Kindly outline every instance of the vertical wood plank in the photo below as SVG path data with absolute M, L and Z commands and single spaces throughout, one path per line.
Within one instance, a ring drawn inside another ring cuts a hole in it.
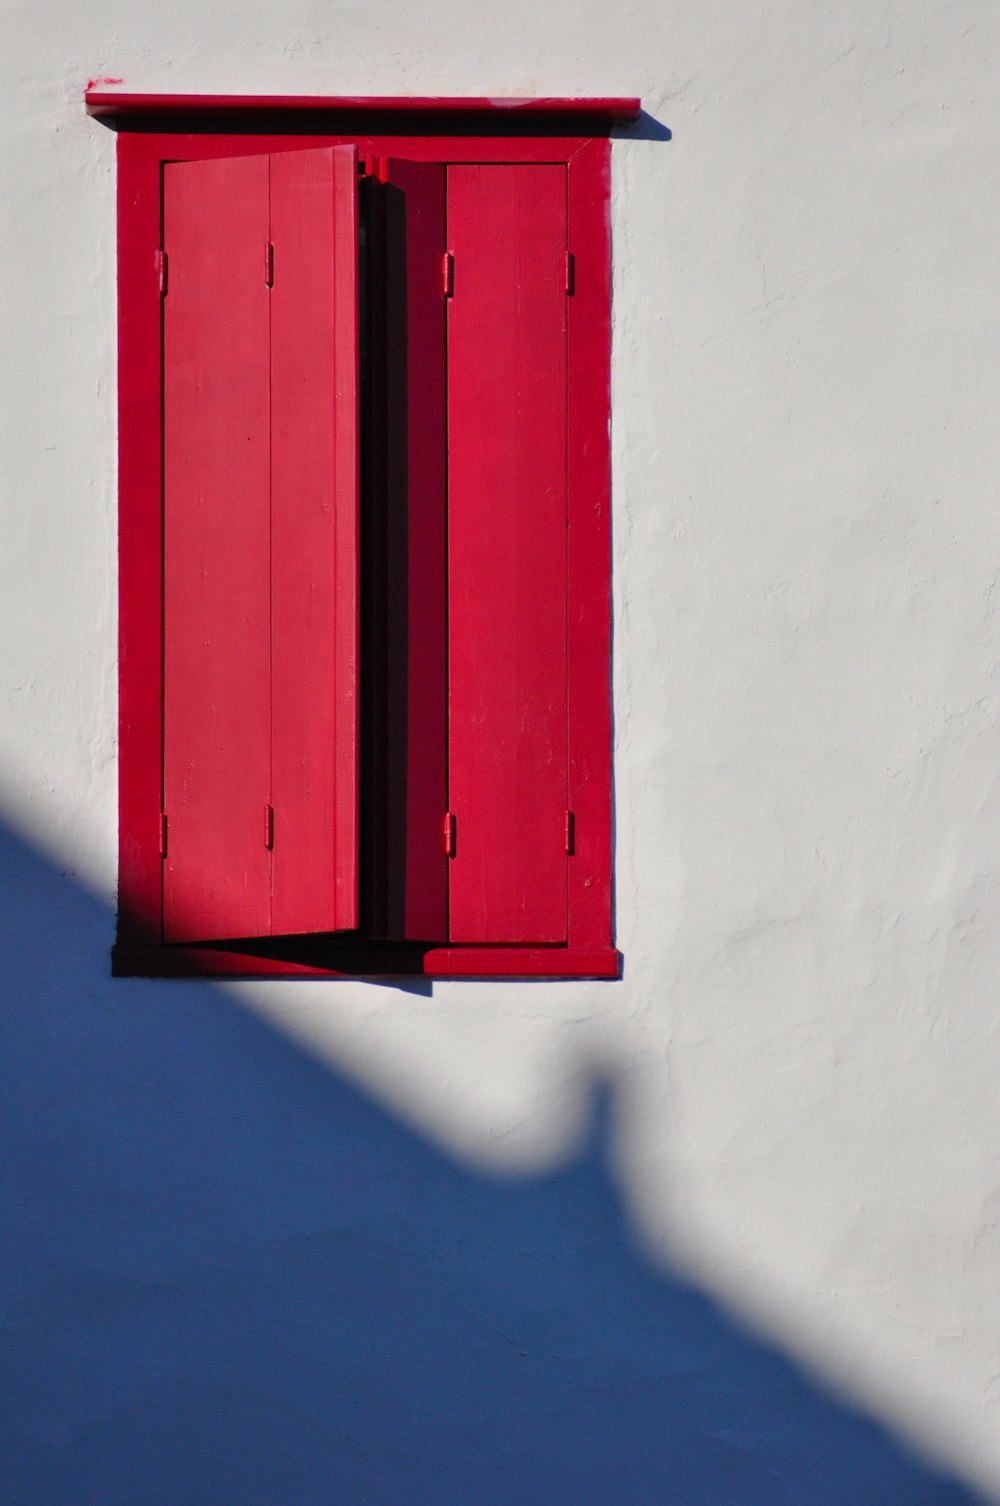
M 271 155 L 270 197 L 274 271 L 271 304 L 272 789 L 274 824 L 272 925 L 275 934 L 351 929 L 358 925 L 358 529 L 359 487 L 357 159 L 354 147 L 329 147 Z
M 454 255 L 454 293 L 448 313 L 450 806 L 456 817 L 457 846 L 450 870 L 451 941 L 485 943 L 565 942 L 567 932 L 566 486 L 566 168 L 560 164 L 462 165 L 448 169 L 448 246 Z
M 269 452 L 268 307 L 262 254 L 268 233 L 268 160 L 261 157 L 169 164 L 164 168 L 164 215 L 169 274 L 164 323 L 164 794 L 169 826 L 164 881 L 164 939 L 190 941 L 266 934 L 270 926 L 270 881 L 264 822 L 269 792 Z
M 569 509 L 568 558 L 568 645 L 570 805 L 575 814 L 575 849 L 569 868 L 569 942 L 576 947 L 610 946 L 612 939 L 612 807 L 611 643 L 610 352 L 610 143 L 605 138 L 588 141 L 575 156 L 568 171 L 568 246 L 575 254 L 575 290 L 568 302 L 568 487 Z
M 389 158 L 380 165 L 381 181 L 370 184 L 370 344 L 368 365 L 373 392 L 369 426 L 368 649 L 370 671 L 369 814 L 372 842 L 370 924 L 372 934 L 396 939 L 447 940 L 447 863 L 441 839 L 441 821 L 447 802 L 447 757 L 445 301 L 441 293 L 440 270 L 445 238 L 444 166 Z
M 162 862 L 158 845 L 162 766 L 161 338 L 162 304 L 154 255 L 161 245 L 161 163 L 141 135 L 125 133 L 118 136 L 119 608 L 119 822 L 120 827 L 118 940 L 120 945 L 159 944 L 162 932 Z

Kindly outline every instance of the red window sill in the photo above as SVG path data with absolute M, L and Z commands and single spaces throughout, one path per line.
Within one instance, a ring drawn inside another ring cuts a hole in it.
M 253 943 L 225 948 L 115 946 L 112 950 L 112 975 L 137 977 L 288 978 L 367 979 L 381 977 L 474 978 L 548 978 L 619 979 L 622 958 L 615 948 L 517 947 L 375 947 L 345 949 L 342 945 L 305 941 L 294 945 L 275 943 L 273 947 Z

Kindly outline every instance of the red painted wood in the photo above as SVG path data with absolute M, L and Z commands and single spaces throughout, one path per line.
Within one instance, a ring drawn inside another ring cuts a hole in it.
M 448 932 L 448 867 L 439 833 L 447 798 L 446 456 L 445 306 L 438 279 L 445 235 L 444 166 L 380 158 L 380 181 L 371 185 L 370 369 L 376 387 L 371 416 L 370 682 L 373 705 L 370 752 L 372 847 L 371 933 L 383 937 L 446 940 Z
M 271 111 L 278 113 L 337 111 L 358 114 L 406 114 L 421 118 L 429 114 L 456 114 L 486 116 L 493 122 L 508 116 L 538 118 L 565 116 L 623 123 L 639 118 L 640 99 L 629 97 L 589 98 L 441 97 L 303 96 L 153 94 L 94 89 L 85 91 L 86 112 L 99 118 L 130 115 L 232 111 Z
M 618 978 L 621 973 L 621 955 L 611 948 L 445 947 L 400 953 L 377 945 L 348 950 L 332 948 L 323 964 L 196 947 L 162 948 L 120 945 L 112 951 L 112 970 L 115 976 L 166 977 L 347 978 L 368 979 L 381 977 L 554 978 Z
M 350 929 L 358 924 L 358 529 L 359 487 L 357 159 L 353 146 L 276 154 L 270 158 L 270 240 L 273 245 L 274 277 L 271 292 L 271 784 L 274 819 L 272 927 L 275 934 Z
M 584 950 L 564 948 L 496 947 L 454 947 L 429 952 L 424 959 L 425 974 L 429 976 L 478 977 L 571 977 L 618 978 L 621 970 L 621 957 L 611 948 Z
M 452 942 L 561 942 L 567 935 L 567 857 L 564 846 L 567 781 L 566 638 L 566 169 L 560 165 L 468 165 L 448 169 L 448 248 L 455 254 L 454 293 L 448 304 L 450 746 L 449 805 L 456 817 L 456 852 L 449 869 Z
M 164 798 L 168 821 L 168 852 L 164 867 L 164 939 L 191 941 L 265 934 L 270 927 L 270 879 L 264 820 L 269 794 L 269 709 L 268 294 L 263 275 L 263 250 L 268 234 L 268 162 L 264 156 L 167 166 L 164 174 L 164 223 L 169 272 L 164 341 Z
M 359 160 L 369 163 L 396 155 L 407 160 L 454 164 L 465 162 L 568 163 L 589 140 L 578 135 L 504 136 L 452 133 L 416 135 L 351 131 L 342 129 L 318 132 L 283 130 L 279 132 L 224 129 L 212 131 L 155 130 L 136 134 L 162 162 L 276 153 L 337 145 L 357 145 Z M 452 131 L 457 131 L 457 123 L 451 122 Z
M 159 816 L 161 792 L 162 630 L 161 557 L 161 413 L 160 388 L 161 311 L 154 257 L 160 242 L 160 162 L 142 137 L 122 137 L 118 140 L 119 590 L 119 939 L 124 943 L 159 940 L 161 932 L 162 863 L 159 854 Z
M 568 557 L 568 664 L 570 765 L 569 804 L 574 813 L 574 855 L 569 866 L 569 942 L 572 947 L 608 946 L 612 942 L 611 679 L 611 600 L 610 395 L 610 144 L 605 140 L 589 141 L 571 161 L 568 176 L 568 238 L 574 257 L 574 293 L 568 300 L 568 486 L 569 508 Z
M 608 264 L 606 143 L 569 137 L 416 136 L 226 132 L 134 131 L 118 136 L 119 184 L 120 764 L 120 939 L 123 945 L 145 941 L 158 930 L 162 865 L 158 855 L 161 759 L 160 440 L 160 307 L 153 258 L 159 243 L 160 176 L 165 163 L 180 159 L 196 161 L 356 142 L 366 160 L 396 154 L 428 162 L 562 162 L 569 165 L 570 242 L 576 257 L 577 291 L 569 301 L 570 343 L 591 328 L 593 364 L 577 350 L 569 372 L 570 494 L 570 567 L 574 605 L 569 624 L 570 712 L 577 856 L 570 859 L 570 935 L 579 942 L 611 936 L 609 639 L 610 635 L 610 583 L 606 379 L 595 385 L 589 427 L 580 421 L 586 384 L 599 366 L 606 372 L 609 314 L 606 274 L 594 284 L 593 321 L 578 319 L 585 261 Z M 177 946 L 136 970 L 155 973 L 183 967 L 186 950 Z M 259 976 L 278 975 L 256 960 L 246 970 Z M 583 532 L 587 494 L 595 528 Z M 580 820 L 589 799 L 592 817 Z M 593 504 L 603 498 L 600 520 Z

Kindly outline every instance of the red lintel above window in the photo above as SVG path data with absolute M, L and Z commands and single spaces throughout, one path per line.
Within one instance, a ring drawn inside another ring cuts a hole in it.
M 94 117 L 108 117 L 247 112 L 294 115 L 319 112 L 356 115 L 412 115 L 424 119 L 430 115 L 479 116 L 496 122 L 505 116 L 537 120 L 562 118 L 619 124 L 635 121 L 640 115 L 640 99 L 625 97 L 602 98 L 438 97 L 401 97 L 294 95 L 158 94 L 88 88 L 85 95 L 86 111 Z

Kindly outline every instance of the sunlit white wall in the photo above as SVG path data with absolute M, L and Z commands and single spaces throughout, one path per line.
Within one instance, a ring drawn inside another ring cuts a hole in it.
M 1000 424 L 1000 153 L 998 9 L 986 0 L 797 3 L 456 3 L 175 0 L 169 7 L 112 0 L 7 0 L 0 198 L 7 226 L 0 296 L 5 545 L 0 557 L 5 623 L 0 669 L 3 818 L 110 898 L 115 842 L 115 525 L 114 134 L 82 113 L 87 78 L 109 77 L 138 92 L 638 94 L 672 140 L 618 139 L 614 148 L 614 447 L 617 928 L 626 968 L 621 983 L 436 984 L 431 996 L 368 984 L 231 986 L 232 997 L 342 1070 L 459 1163 L 525 1178 L 571 1154 L 595 1076 L 615 1084 L 617 1176 L 640 1238 L 847 1396 L 1000 1497 L 1000 1127 L 994 1086 L 1000 1067 L 1000 696 Z M 80 957 L 81 984 L 96 1001 L 115 996 L 103 949 Z

